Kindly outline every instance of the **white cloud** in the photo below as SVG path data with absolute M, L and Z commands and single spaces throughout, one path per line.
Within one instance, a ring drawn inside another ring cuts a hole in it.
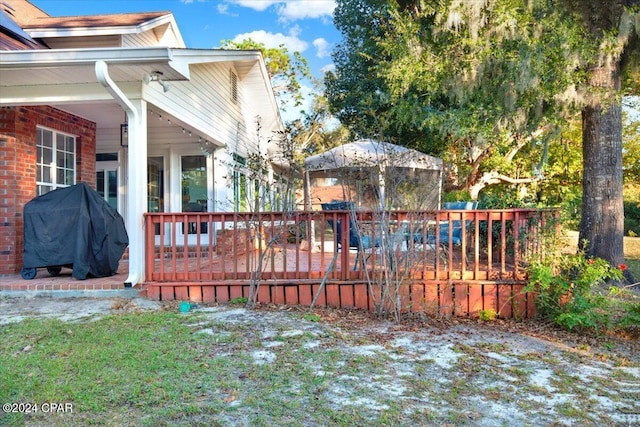
M 263 11 L 276 4 L 276 10 L 280 19 L 286 21 L 293 21 L 308 18 L 317 18 L 330 17 L 336 6 L 335 0 L 240 0 L 229 0 L 229 2 L 240 6 L 250 8 L 256 11 Z
M 276 48 L 283 44 L 290 52 L 303 52 L 308 48 L 308 44 L 296 36 L 297 32 L 293 30 L 293 34 L 285 35 L 281 33 L 272 33 L 261 30 L 257 30 L 251 32 L 239 34 L 234 37 L 233 41 L 238 42 L 248 39 L 250 39 L 256 42 L 262 43 L 269 48 Z
M 316 56 L 319 58 L 324 58 L 330 55 L 329 46 L 329 44 L 326 39 L 322 38 L 317 38 L 312 42 L 313 46 L 317 49 Z
M 217 5 L 217 9 L 220 14 L 225 15 L 230 15 L 229 8 L 229 4 L 227 3 L 218 3 Z
M 272 5 L 280 2 L 276 0 L 230 0 L 231 3 L 234 3 L 244 7 L 250 8 L 257 11 L 264 11 Z
M 333 0 L 308 0 L 306 1 L 288 1 L 278 6 L 278 14 L 282 20 L 283 19 L 292 21 L 295 20 L 309 18 L 318 18 L 331 16 L 336 6 L 336 2 Z
M 328 72 L 331 71 L 331 72 L 335 71 L 335 64 L 331 63 L 333 64 L 329 64 L 321 68 L 320 71 L 323 75 Z
M 302 32 L 302 30 L 299 25 L 295 25 L 289 29 L 289 36 L 296 37 L 298 37 Z

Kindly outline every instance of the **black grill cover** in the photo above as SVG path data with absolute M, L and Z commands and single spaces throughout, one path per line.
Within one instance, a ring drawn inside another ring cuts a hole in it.
M 119 213 L 106 202 L 98 193 L 84 182 L 70 187 L 55 190 L 33 199 L 24 206 L 24 245 L 23 264 L 25 268 L 31 268 L 61 266 L 73 266 L 73 277 L 81 280 L 86 279 L 89 274 L 95 277 L 106 277 L 116 274 L 119 261 L 128 245 L 128 237 L 123 220 Z

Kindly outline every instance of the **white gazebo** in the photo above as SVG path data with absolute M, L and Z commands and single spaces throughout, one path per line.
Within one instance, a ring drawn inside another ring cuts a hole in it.
M 334 200 L 351 200 L 361 207 L 393 209 L 439 209 L 441 197 L 443 160 L 418 151 L 386 142 L 362 139 L 336 147 L 323 153 L 305 159 L 306 184 L 309 189 L 312 203 L 327 202 Z

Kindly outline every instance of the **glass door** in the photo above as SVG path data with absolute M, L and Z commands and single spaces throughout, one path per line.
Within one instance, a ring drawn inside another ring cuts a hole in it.
M 118 209 L 118 166 L 117 162 L 109 161 L 98 161 L 96 164 L 96 190 L 114 209 Z
M 148 174 L 147 172 L 148 182 L 148 212 L 165 212 L 164 201 L 164 157 L 149 157 L 147 162 Z
M 188 155 L 186 156 L 181 156 L 181 180 L 180 184 L 182 201 L 181 212 L 207 212 L 207 189 L 207 170 L 206 159 L 204 155 Z M 197 223 L 188 223 L 185 227 L 185 233 L 192 234 L 197 234 Z M 200 223 L 200 232 L 205 235 L 208 231 L 206 222 Z
M 147 162 L 147 176 L 148 182 L 147 186 L 148 194 L 148 212 L 152 213 L 165 212 L 165 184 L 164 186 L 165 178 L 164 157 L 160 156 L 156 157 L 148 157 Z M 160 224 L 155 224 L 155 235 L 160 236 Z M 167 230 L 165 230 L 165 237 L 167 234 Z

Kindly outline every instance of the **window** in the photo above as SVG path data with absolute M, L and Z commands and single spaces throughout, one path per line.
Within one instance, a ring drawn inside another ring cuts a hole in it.
M 240 156 L 234 153 L 233 158 L 235 163 L 235 167 L 233 173 L 234 206 L 234 210 L 238 212 L 243 212 L 247 211 L 248 199 L 248 181 L 246 165 L 246 158 Z
M 275 175 L 270 194 L 269 201 L 271 206 L 268 206 L 267 209 L 278 211 L 290 210 L 294 208 L 294 198 L 292 194 L 291 185 L 288 179 L 279 175 Z
M 235 103 L 239 102 L 238 101 L 238 78 L 236 74 L 234 72 L 230 70 L 230 92 L 231 100 Z
M 37 194 L 41 195 L 58 188 L 67 187 L 76 183 L 76 160 L 75 137 L 73 136 L 42 128 L 37 128 L 37 139 L 36 143 L 37 151 L 37 174 L 36 178 L 37 190 Z

